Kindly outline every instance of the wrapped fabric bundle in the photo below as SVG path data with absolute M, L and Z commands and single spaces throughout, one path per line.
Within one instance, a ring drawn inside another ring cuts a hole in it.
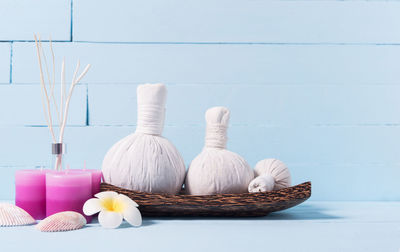
M 194 195 L 207 195 L 227 193 L 242 193 L 247 192 L 248 184 L 254 177 L 254 172 L 243 158 L 239 155 L 230 151 L 226 150 L 227 136 L 227 130 L 229 119 L 229 109 L 222 107 L 215 107 L 208 110 L 205 117 L 207 125 L 206 132 L 205 145 L 202 151 L 191 163 L 187 172 L 185 186 L 188 193 Z
M 181 190 L 185 175 L 185 167 L 183 159 L 175 147 L 168 140 L 161 136 L 165 117 L 166 89 L 165 84 L 144 84 L 137 87 L 137 102 L 138 106 L 137 127 L 135 133 L 127 136 L 118 142 L 109 150 L 104 159 L 102 167 L 105 182 L 131 190 L 147 192 L 176 194 Z
M 291 175 L 289 170 L 287 166 L 281 161 L 277 159 L 266 159 L 259 161 L 256 165 L 254 170 L 256 178 L 253 179 L 250 183 L 248 189 L 249 192 L 263 192 L 282 189 L 291 186 Z

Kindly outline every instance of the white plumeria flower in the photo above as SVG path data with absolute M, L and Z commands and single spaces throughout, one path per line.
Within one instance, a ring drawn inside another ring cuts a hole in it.
M 105 191 L 105 192 L 96 193 L 95 197 L 86 201 L 83 207 L 84 214 L 88 216 L 93 215 L 99 212 L 98 218 L 99 222 L 103 227 L 108 228 L 115 228 L 119 227 L 124 219 L 130 224 L 134 226 L 140 226 L 142 223 L 142 219 L 140 211 L 138 209 L 138 204 L 127 196 L 123 194 L 119 194 L 113 191 Z

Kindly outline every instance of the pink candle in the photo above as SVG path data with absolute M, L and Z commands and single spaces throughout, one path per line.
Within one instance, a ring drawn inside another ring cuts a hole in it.
M 77 171 L 78 172 L 87 172 L 91 173 L 92 181 L 92 196 L 100 192 L 100 186 L 102 177 L 102 173 L 101 170 L 89 169 L 71 169 L 67 171 L 73 172 Z
M 92 194 L 93 196 L 98 193 L 100 192 L 100 186 L 102 178 L 102 174 L 101 170 L 90 170 L 92 175 Z
M 38 219 L 44 219 L 46 216 L 46 182 L 45 184 L 46 172 L 47 170 L 31 169 L 33 170 L 18 170 L 15 175 L 15 187 L 16 185 L 15 204 L 20 207 L 29 213 L 33 218 Z
M 85 202 L 92 197 L 92 177 L 90 172 L 76 172 L 62 171 L 60 172 L 46 173 L 46 215 L 49 216 L 55 213 L 66 211 L 75 211 L 80 213 L 86 217 L 87 221 L 90 222 L 92 218 L 84 215 L 82 209 Z

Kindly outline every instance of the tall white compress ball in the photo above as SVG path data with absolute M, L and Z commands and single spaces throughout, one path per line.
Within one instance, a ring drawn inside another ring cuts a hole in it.
M 172 143 L 165 138 L 161 136 L 164 124 L 166 99 L 167 91 L 164 84 L 144 84 L 138 86 L 137 91 L 137 127 L 135 133 L 127 136 L 114 144 L 105 156 L 102 167 L 105 182 L 117 186 L 132 190 L 147 192 L 165 193 L 176 194 L 181 190 L 185 175 L 185 167 L 184 162 L 179 152 Z
M 247 192 L 248 184 L 254 177 L 254 173 L 246 161 L 239 155 L 226 149 L 227 137 L 227 130 L 229 121 L 230 113 L 228 109 L 224 107 L 214 107 L 207 110 L 205 117 L 207 126 L 206 127 L 205 145 L 202 151 L 191 163 L 187 172 L 185 184 L 186 189 L 189 194 L 198 195 L 208 195 L 224 193 L 243 193 Z

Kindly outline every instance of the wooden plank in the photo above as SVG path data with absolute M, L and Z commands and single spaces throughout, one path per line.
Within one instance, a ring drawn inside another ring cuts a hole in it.
M 373 126 L 365 127 L 361 126 L 345 127 L 262 127 L 231 126 L 228 133 L 228 148 L 243 155 L 253 166 L 258 160 L 268 157 L 274 157 L 284 160 L 289 163 L 305 166 L 366 164 L 381 166 L 387 164 L 394 164 L 399 161 L 399 156 L 395 147 L 399 140 L 400 136 L 397 126 Z M 0 134 L 3 140 L 2 153 L 10 153 L 2 158 L 0 166 L 40 165 L 43 161 L 48 162 L 39 154 L 47 155 L 49 136 L 48 128 L 42 127 L 12 127 L 2 126 Z M 89 158 L 95 162 L 97 167 L 101 162 L 103 156 L 110 146 L 121 138 L 135 131 L 135 127 L 98 127 L 69 127 L 66 131 L 66 141 L 76 146 L 69 149 L 69 153 L 74 153 L 74 160 Z M 192 126 L 166 126 L 163 135 L 172 141 L 182 153 L 187 164 L 201 151 L 204 144 L 204 127 Z M 26 148 L 24 159 L 20 159 L 18 148 Z M 22 144 L 29 136 L 32 140 L 30 144 Z M 94 141 L 97 146 L 92 146 Z M 365 157 L 369 157 L 367 161 Z
M 231 112 L 231 125 L 263 126 L 302 125 L 377 125 L 400 124 L 400 118 L 398 114 L 400 86 L 394 85 L 246 85 L 219 85 L 205 84 L 195 85 L 168 85 L 166 125 L 178 126 L 183 125 L 205 125 L 204 116 L 206 110 L 213 106 L 227 106 Z M 136 91 L 137 85 L 126 85 L 122 84 L 106 85 L 94 84 L 89 86 L 89 101 L 90 125 L 136 125 L 137 110 Z
M 20 125 L 29 125 L 42 126 L 47 125 L 44 115 L 42 102 L 40 85 L 0 85 L 0 119 L 1 117 L 0 125 Z M 84 85 L 78 85 L 75 89 L 71 100 L 67 124 L 70 125 L 78 125 L 82 126 L 86 125 L 87 101 L 87 87 Z M 59 121 L 53 103 L 52 105 L 52 111 L 53 125 L 59 125 Z M 59 108 L 59 92 L 55 93 L 55 97 Z M 57 86 L 55 90 L 59 90 Z
M 24 0 L 2 0 L 0 3 L 0 40 L 6 41 L 23 40 L 33 40 L 33 33 L 40 34 L 44 38 L 48 39 L 51 34 L 52 40 L 61 40 L 70 41 L 71 24 L 71 0 L 63 0 L 59 1 L 45 0 L 36 1 Z
M 10 81 L 10 62 L 11 48 L 11 44 L 9 43 L 0 43 L 0 85 L 3 84 L 8 84 Z
M 309 45 L 197 45 L 121 44 L 83 43 L 55 43 L 55 52 L 58 59 L 65 55 L 67 59 L 68 77 L 72 76 L 72 71 L 79 57 L 82 65 L 92 62 L 93 66 L 83 81 L 90 83 L 134 83 L 161 82 L 179 84 L 302 84 L 315 85 L 338 84 L 350 85 L 363 84 L 399 84 L 400 74 L 397 67 L 400 56 L 400 46 L 374 46 L 370 45 L 356 46 Z M 38 69 L 36 57 L 34 43 L 14 43 L 13 58 L 13 83 L 33 83 L 39 81 Z
M 119 0 L 111 2 L 103 0 L 74 1 L 74 39 L 80 41 L 144 42 L 256 42 L 279 43 L 400 43 L 400 34 L 396 31 L 400 25 L 400 3 L 396 1 L 264 1 L 244 0 L 234 1 L 224 0 L 216 1 L 208 0 L 196 2 L 189 2 L 182 0 L 153 0 L 143 1 Z M 96 5 L 96 11 L 92 10 Z
M 306 203 L 293 209 L 290 213 L 282 212 L 274 215 L 281 215 L 281 219 L 273 219 L 274 217 L 235 219 L 211 219 L 199 218 L 183 219 L 169 218 L 165 219 L 145 218 L 141 227 L 137 228 L 124 224 L 118 229 L 111 231 L 100 227 L 98 223 L 89 224 L 87 228 L 72 232 L 63 232 L 63 237 L 54 235 L 44 235 L 30 226 L 0 229 L 4 249 L 15 251 L 33 250 L 52 251 L 57 248 L 62 252 L 92 249 L 98 251 L 123 250 L 127 246 L 123 243 L 132 238 L 132 233 L 135 233 L 135 248 L 139 251 L 148 251 L 150 247 L 155 251 L 176 251 L 183 247 L 194 252 L 212 249 L 216 251 L 238 251 L 257 250 L 261 247 L 266 246 L 273 251 L 308 251 L 326 251 L 331 252 L 342 251 L 346 252 L 371 251 L 398 251 L 399 224 L 397 214 L 400 208 L 398 204 L 386 203 L 377 208 L 375 203 L 353 203 L 343 204 L 336 202 L 321 204 L 317 203 L 313 204 Z M 382 217 L 375 222 L 367 219 L 361 222 L 349 218 L 345 223 L 341 220 L 353 212 L 358 213 L 363 207 L 370 210 L 366 217 L 372 217 L 380 213 Z M 86 240 L 101 239 L 107 239 L 107 243 L 81 243 L 82 239 Z M 45 247 L 40 243 L 35 242 L 39 239 L 47 243 Z M 335 217 L 324 213 L 326 211 L 335 213 Z M 202 237 L 202 242 L 198 242 L 198 237 Z M 383 215 L 390 212 L 389 218 Z M 25 242 L 20 243 L 22 235 Z M 336 204 L 344 208 L 339 210 Z M 303 206 L 302 211 L 296 210 Z M 374 214 L 375 209 L 381 210 Z M 153 242 L 155 236 L 158 242 Z M 384 210 L 391 207 L 391 211 Z M 310 218 L 311 212 L 314 216 Z
M 313 200 L 400 200 L 400 195 L 396 187 L 400 172 L 398 168 L 399 158 L 397 146 L 400 139 L 399 128 L 394 126 L 388 127 L 299 127 L 281 128 L 234 126 L 228 132 L 229 139 L 228 149 L 242 155 L 252 167 L 260 160 L 266 158 L 277 158 L 287 163 L 291 170 L 293 178 L 293 185 L 309 180 L 313 181 Z M 48 129 L 43 127 L 0 127 L 0 140 L 2 138 L 0 166 L 49 166 L 51 159 L 49 146 L 51 142 Z M 100 168 L 104 155 L 111 146 L 120 139 L 135 131 L 134 127 L 68 127 L 66 131 L 65 141 L 68 146 L 67 162 L 73 168 L 80 168 L 86 160 L 89 168 Z M 169 139 L 181 153 L 187 165 L 201 150 L 204 144 L 204 127 L 173 127 L 167 126 L 164 131 L 164 136 Z
M 301 204 L 296 207 L 285 210 L 286 211 L 272 213 L 267 217 L 263 219 L 292 222 L 292 220 L 306 223 L 309 222 L 332 223 L 385 223 L 389 222 L 396 223 L 400 223 L 400 217 L 395 213 L 400 207 L 400 203 L 396 201 L 391 202 L 389 201 L 377 201 L 373 202 L 369 201 L 344 201 L 340 202 L 336 201 L 335 202 L 327 201 L 317 201 L 309 200 L 302 204 Z

